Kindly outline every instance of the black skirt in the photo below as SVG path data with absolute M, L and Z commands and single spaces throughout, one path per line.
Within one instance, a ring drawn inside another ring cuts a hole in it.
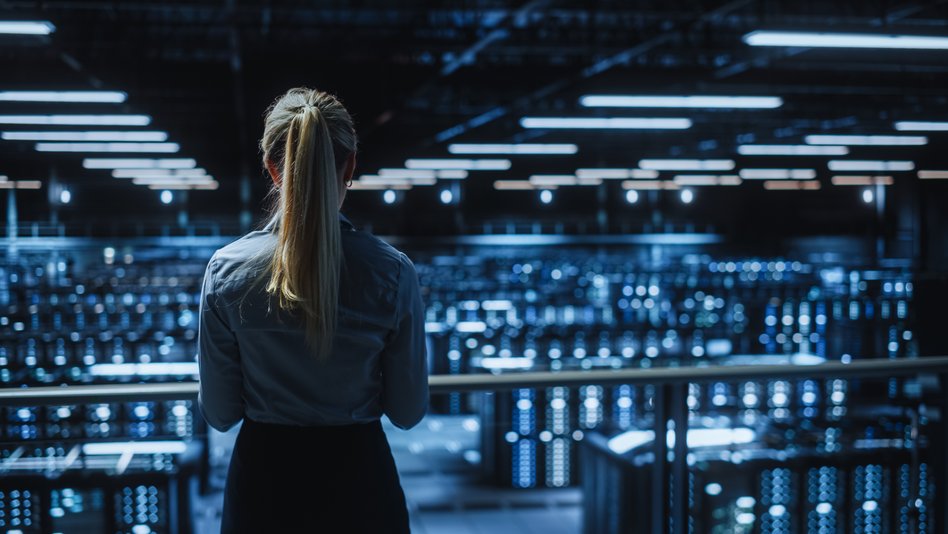
M 409 532 L 409 520 L 405 500 L 389 445 L 379 422 L 328 427 L 299 427 L 255 422 L 245 419 L 238 436 L 227 476 L 221 533 L 292 533 L 352 533 L 381 534 Z

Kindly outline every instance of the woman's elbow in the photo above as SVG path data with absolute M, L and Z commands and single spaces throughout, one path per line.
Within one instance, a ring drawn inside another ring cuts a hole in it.
M 239 423 L 243 419 L 242 414 L 235 413 L 231 414 L 223 413 L 217 410 L 209 409 L 203 401 L 199 403 L 200 410 L 205 420 L 209 426 L 220 432 L 226 432 Z
M 404 430 L 408 430 L 417 425 L 423 418 L 427 412 L 428 404 L 427 397 L 416 406 L 409 410 L 396 410 L 386 411 L 386 413 L 393 424 L 400 429 Z

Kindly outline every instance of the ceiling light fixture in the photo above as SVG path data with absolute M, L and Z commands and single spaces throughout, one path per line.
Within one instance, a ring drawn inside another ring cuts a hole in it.
M 895 35 L 850 33 L 808 32 L 777 31 L 755 31 L 745 35 L 742 41 L 751 46 L 823 47 L 834 48 L 875 48 L 898 49 L 948 49 L 948 37 L 940 36 Z
M 585 107 L 613 107 L 636 108 L 716 108 L 739 109 L 771 109 L 781 107 L 783 103 L 781 97 L 767 96 L 722 96 L 700 95 L 678 96 L 648 95 L 585 95 L 580 98 L 580 104 Z
M 687 129 L 692 127 L 692 120 L 685 118 L 588 118 L 566 117 L 523 117 L 520 121 L 521 127 L 531 129 L 535 128 L 552 129 Z

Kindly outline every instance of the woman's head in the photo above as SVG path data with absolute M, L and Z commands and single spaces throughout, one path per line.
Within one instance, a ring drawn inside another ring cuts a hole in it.
M 306 88 L 294 88 L 278 99 L 266 112 L 264 133 L 260 143 L 264 164 L 273 179 L 276 202 L 273 217 L 278 238 L 270 262 L 270 279 L 266 290 L 278 299 L 281 308 L 299 310 L 305 319 L 307 337 L 319 354 L 327 355 L 335 326 L 342 251 L 338 212 L 354 170 L 357 139 L 351 115 L 333 95 Z
M 351 116 L 341 102 L 331 94 L 307 88 L 293 88 L 277 99 L 266 111 L 264 133 L 260 143 L 264 165 L 278 190 L 282 187 L 282 178 L 287 166 L 286 154 L 290 152 L 317 166 L 317 171 L 325 171 L 327 179 L 335 173 L 336 185 L 340 186 L 340 203 L 345 194 L 344 184 L 350 181 L 354 171 L 357 137 Z M 329 142 L 320 144 L 328 138 Z

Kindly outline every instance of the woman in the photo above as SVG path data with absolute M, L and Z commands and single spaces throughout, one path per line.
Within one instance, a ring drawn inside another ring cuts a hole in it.
M 404 254 L 370 234 L 358 230 L 339 212 L 356 165 L 356 135 L 350 115 L 332 94 L 297 87 L 278 99 L 268 110 L 261 144 L 263 162 L 273 180 L 276 202 L 268 224 L 215 252 L 206 270 L 202 294 L 199 332 L 200 406 L 209 425 L 224 432 L 243 419 L 228 472 L 222 522 L 222 532 L 408 532 L 406 503 L 390 450 L 378 418 L 384 413 L 400 428 L 411 428 L 424 416 L 428 399 L 423 307 L 414 266 Z

